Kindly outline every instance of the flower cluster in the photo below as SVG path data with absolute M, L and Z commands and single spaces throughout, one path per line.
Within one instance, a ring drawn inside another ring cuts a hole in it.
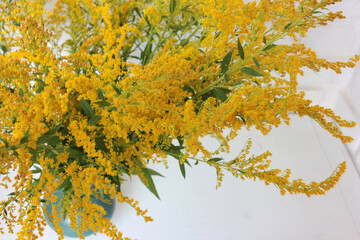
M 354 56 L 346 62 L 331 62 L 318 57 L 314 51 L 297 41 L 299 36 L 305 36 L 309 29 L 343 17 L 341 12 L 330 13 L 326 7 L 342 0 L 264 0 L 249 2 L 241 0 L 153 0 L 58 0 L 50 11 L 46 9 L 47 0 L 5 0 L 0 3 L 0 73 L 0 146 L 2 186 L 14 188 L 7 200 L 0 203 L 0 217 L 12 234 L 16 225 L 22 226 L 16 239 L 35 239 L 43 234 L 45 219 L 42 213 L 45 205 L 58 201 L 55 193 L 61 191 L 62 215 L 69 218 L 80 236 L 88 229 L 104 233 L 112 239 L 123 239 L 122 234 L 105 216 L 104 208 L 91 203 L 91 198 L 109 196 L 129 205 L 148 222 L 152 220 L 136 201 L 122 194 L 120 187 L 126 176 L 137 175 L 154 196 L 159 197 L 152 176 L 161 174 L 147 167 L 149 162 L 167 165 L 167 157 L 171 156 L 179 161 L 180 169 L 185 178 L 185 164 L 206 164 L 216 169 L 219 187 L 225 170 L 231 172 L 235 177 L 261 180 L 266 184 L 275 184 L 283 193 L 323 194 L 334 186 L 344 172 L 346 164 L 342 162 L 331 176 L 322 182 L 305 183 L 300 179 L 290 180 L 290 170 L 270 169 L 269 151 L 249 158 L 250 140 L 237 157 L 228 161 L 220 157 L 221 153 L 230 151 L 229 143 L 243 129 L 255 128 L 265 134 L 281 124 L 289 124 L 290 113 L 310 117 L 335 137 L 346 143 L 353 138 L 344 136 L 338 127 L 353 127 L 356 123 L 343 120 L 331 110 L 311 103 L 297 88 L 298 77 L 303 74 L 303 67 L 313 70 L 330 69 L 339 74 L 343 68 L 354 67 L 360 56 Z M 205 136 L 212 136 L 220 142 L 220 149 L 207 149 L 200 140 Z M 64 238 L 55 204 L 51 220 L 60 238 Z M 279 40 L 288 37 L 292 44 L 278 44 Z M 83 220 L 80 225 L 76 223 L 79 215 Z

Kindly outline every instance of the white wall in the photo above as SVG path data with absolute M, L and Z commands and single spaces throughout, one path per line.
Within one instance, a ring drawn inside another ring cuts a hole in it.
M 347 119 L 357 122 L 357 127 L 349 129 L 343 129 L 344 133 L 353 137 L 354 141 L 346 145 L 356 166 L 360 169 L 360 63 L 354 69 L 345 69 L 341 75 L 337 75 L 331 71 L 323 71 L 316 73 L 308 71 L 304 78 L 300 81 L 300 88 L 306 91 L 311 98 L 317 103 L 321 105 L 333 108 L 335 112 Z M 360 54 L 360 0 L 347 0 L 334 5 L 329 8 L 335 11 L 342 11 L 346 18 L 332 23 L 324 27 L 321 26 L 310 32 L 307 37 L 300 40 L 317 52 L 318 56 L 334 61 L 339 60 L 346 60 L 356 54 Z

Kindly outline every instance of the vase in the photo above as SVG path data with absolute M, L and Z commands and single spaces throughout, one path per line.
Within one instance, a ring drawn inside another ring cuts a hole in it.
M 77 232 L 73 229 L 71 229 L 70 224 L 70 219 L 68 218 L 63 219 L 61 216 L 61 205 L 62 191 L 58 191 L 54 193 L 57 197 L 57 201 L 55 203 L 56 207 L 57 205 L 58 216 L 59 216 L 61 220 L 59 224 L 63 231 L 64 236 L 73 238 L 77 238 L 79 237 Z M 115 208 L 115 199 L 111 199 L 109 195 L 108 194 L 104 194 L 104 199 L 112 202 L 111 203 L 111 204 L 106 203 L 103 201 L 97 198 L 91 198 L 91 202 L 103 207 L 106 213 L 104 216 L 106 218 L 111 218 Z M 50 216 L 52 215 L 52 204 L 51 202 L 45 205 L 46 209 Z M 44 213 L 47 223 L 53 230 L 55 230 L 53 225 L 50 221 L 48 216 Z M 84 238 L 93 234 L 93 231 L 89 229 L 83 233 Z M 78 217 L 78 226 L 80 221 Z

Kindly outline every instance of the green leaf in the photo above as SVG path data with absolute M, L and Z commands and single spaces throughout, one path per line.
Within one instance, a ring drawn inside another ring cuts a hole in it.
M 102 101 L 106 101 L 105 97 L 102 90 L 98 88 L 97 92 L 98 94 L 98 98 L 102 100 Z
M 265 35 L 263 38 L 263 42 L 265 45 L 267 41 Z
M 220 30 L 219 32 L 216 32 L 214 36 L 214 40 L 219 37 L 220 33 L 221 34 Z
M 111 104 L 105 101 L 97 101 L 99 102 L 94 102 L 94 104 L 96 104 L 104 108 L 105 107 L 112 105 Z
M 176 6 L 176 0 L 171 0 L 170 3 L 169 10 L 171 15 L 175 10 Z
M 276 44 L 272 44 L 263 49 L 263 51 L 267 51 L 277 46 Z
M 21 87 L 19 90 L 19 94 L 21 101 L 23 101 L 24 93 L 23 89 Z
M 243 82 L 244 84 L 244 81 L 241 81 L 237 82 L 231 86 L 238 86 L 242 84 Z
M 35 78 L 35 80 L 37 84 L 37 89 L 34 91 L 37 93 L 41 93 L 44 89 L 45 85 L 46 86 L 45 82 L 41 79 L 37 78 Z
M 189 40 L 189 38 L 185 39 L 182 39 L 180 43 L 180 44 L 182 47 L 189 43 L 190 38 Z
M 145 65 L 150 61 L 150 57 L 152 50 L 152 45 L 153 47 L 152 41 L 152 37 L 148 42 L 146 46 L 145 47 L 144 51 L 142 51 L 140 57 L 141 55 L 142 62 L 143 67 Z
M 103 136 L 100 137 L 96 137 L 95 139 L 96 147 L 97 148 L 103 151 L 103 152 L 107 152 L 105 153 L 109 152 L 109 151 L 106 146 L 105 143 L 104 139 L 106 138 Z
M 197 160 L 194 165 L 198 165 L 199 161 Z
M 230 62 L 231 61 L 232 53 L 233 52 L 229 52 L 224 58 L 220 67 L 221 68 L 222 74 L 224 74 L 228 71 Z
M 195 95 L 195 91 L 189 86 L 187 85 L 183 85 L 185 86 L 181 89 L 188 92 L 192 94 L 193 95 Z
M 264 74 L 262 74 L 251 68 L 247 67 L 244 67 L 240 69 L 241 71 L 247 75 L 254 76 L 264 76 Z
M 58 186 L 57 189 L 58 190 L 62 190 L 63 188 L 64 192 L 66 188 L 67 189 L 71 188 L 71 176 L 68 176 L 63 182 L 63 183 Z
M 218 162 L 224 159 L 222 158 L 212 158 L 207 161 L 209 162 Z
M 259 70 L 260 66 L 259 62 L 255 59 L 257 58 L 253 58 L 253 60 L 255 64 L 256 65 L 258 70 Z
M 9 51 L 8 47 L 4 45 L 0 45 L 0 47 L 3 52 L 3 54 L 7 53 Z
M 186 174 L 185 167 L 184 163 L 181 164 L 179 160 L 179 165 L 182 175 L 184 178 L 185 179 L 186 178 Z
M 165 177 L 163 175 L 156 171 L 152 169 L 148 168 L 147 169 L 150 174 L 150 175 L 155 176 Z
M 177 139 L 178 141 L 180 146 L 183 147 L 184 140 L 182 136 L 178 136 Z
M 9 146 L 9 145 L 6 139 L 5 139 L 1 137 L 0 138 L 0 139 L 4 144 L 6 148 Z
M 225 82 L 229 82 L 230 80 L 230 78 L 228 74 L 226 72 L 224 75 Z
M 243 48 L 238 38 L 237 43 L 239 55 L 242 60 L 244 60 L 245 56 Z
M 113 89 L 116 91 L 117 95 L 121 95 L 122 94 L 122 90 L 114 85 L 112 85 Z
M 223 102 L 225 102 L 227 100 L 227 96 L 226 94 L 230 92 L 231 92 L 231 90 L 223 88 L 215 88 L 212 90 L 216 98 L 222 101 Z
M 83 110 L 84 110 L 85 114 L 90 118 L 94 117 L 95 115 L 95 113 L 88 102 L 83 99 L 81 99 L 80 102 L 81 105 Z
M 43 170 L 40 168 L 36 166 L 34 166 L 35 170 L 30 171 L 34 174 L 41 173 Z
M 140 179 L 149 190 L 160 200 L 160 198 L 156 189 L 154 182 L 150 173 L 147 168 L 142 168 L 141 171 L 143 172 L 144 176 L 146 179 L 146 180 L 141 178 L 140 176 Z
M 91 125 L 96 125 L 100 120 L 101 118 L 102 117 L 97 115 L 89 119 L 88 124 Z
M 130 176 L 130 173 L 128 167 L 124 165 L 121 163 L 120 162 L 118 166 L 120 171 Z M 135 174 L 137 173 L 132 173 Z
M 60 124 L 57 125 L 51 129 L 45 134 L 47 135 L 53 135 L 54 134 L 63 127 L 64 127 L 64 125 L 60 123 Z
M 112 183 L 115 183 L 116 187 L 118 192 L 121 192 L 121 183 L 119 177 L 119 175 L 115 175 L 117 176 L 109 176 Z
M 29 127 L 22 138 L 21 137 L 20 144 L 20 145 L 25 143 L 28 142 L 28 139 L 30 136 L 29 132 L 30 128 L 31 127 Z
M 175 155 L 176 156 L 172 155 L 173 156 L 178 159 L 179 159 L 178 157 L 181 153 L 181 149 L 185 148 L 182 146 L 176 146 L 172 144 L 171 145 L 167 150 L 167 152 L 169 152 L 171 156 L 171 153 L 174 153 Z
M 143 17 L 145 18 L 145 20 L 149 26 L 150 28 L 151 26 L 151 24 L 147 16 Z
M 50 145 L 55 145 L 60 142 L 60 140 L 58 136 L 45 134 L 44 135 L 38 138 L 37 143 L 37 144 L 41 144 L 46 143 Z
M 71 148 L 67 148 L 69 149 L 65 149 L 67 150 L 65 151 L 69 153 L 69 157 L 76 158 L 82 157 L 86 155 L 81 151 Z
M 136 7 L 135 6 L 134 10 L 138 15 L 141 19 L 142 16 L 138 8 Z
M 285 31 L 292 25 L 292 22 L 288 23 L 284 28 L 284 32 Z

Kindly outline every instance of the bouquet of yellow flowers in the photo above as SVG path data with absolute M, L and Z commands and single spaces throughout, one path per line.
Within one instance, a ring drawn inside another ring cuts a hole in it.
M 323 194 L 334 186 L 346 168 L 345 162 L 341 163 L 328 178 L 320 182 L 305 183 L 300 179 L 290 180 L 290 170 L 270 169 L 269 151 L 257 156 L 249 156 L 250 140 L 233 160 L 224 160 L 220 153 L 230 151 L 229 143 L 243 129 L 255 128 L 265 135 L 282 123 L 289 124 L 289 113 L 310 117 L 335 137 L 346 143 L 353 138 L 344 136 L 338 127 L 353 127 L 356 123 L 343 120 L 331 110 L 311 103 L 297 87 L 297 78 L 303 74 L 303 68 L 314 70 L 331 69 L 339 74 L 344 67 L 354 67 L 360 56 L 355 56 L 346 62 L 333 62 L 317 57 L 316 53 L 296 40 L 301 36 L 305 36 L 309 29 L 343 17 L 341 12 L 329 12 L 326 7 L 342 0 L 264 0 L 249 2 L 241 0 L 60 0 L 49 2 L 45 0 L 5 0 L 0 3 L 0 122 L 1 186 L 15 189 L 0 205 L 1 220 L 12 234 L 15 225 L 21 226 L 16 239 L 35 239 L 42 235 L 47 214 L 60 239 L 64 237 L 60 218 L 69 218 L 79 237 L 83 238 L 87 230 L 104 233 L 111 239 L 123 239 L 122 234 L 107 217 L 103 207 L 92 202 L 93 197 L 108 203 L 112 199 L 131 205 L 147 222 L 152 220 L 136 201 L 121 192 L 121 185 L 126 178 L 135 174 L 155 196 L 159 197 L 152 177 L 161 174 L 149 168 L 148 163 L 167 165 L 168 156 L 177 161 L 185 178 L 186 165 L 206 164 L 216 169 L 219 188 L 225 170 L 242 179 L 255 179 L 278 186 L 281 194 Z M 200 140 L 205 136 L 211 136 L 219 141 L 219 149 L 207 149 Z M 61 211 L 55 204 L 61 196 Z M 287 39 L 290 44 L 280 44 L 281 39 Z

